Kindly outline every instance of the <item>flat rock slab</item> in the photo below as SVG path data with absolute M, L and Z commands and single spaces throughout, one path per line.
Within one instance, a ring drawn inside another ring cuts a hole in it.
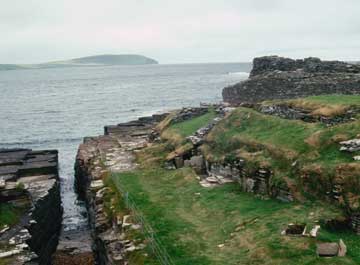
M 321 257 L 330 257 L 337 256 L 339 251 L 339 247 L 338 243 L 319 243 L 321 244 L 317 244 L 317 254 Z
M 51 174 L 58 175 L 58 162 L 57 164 L 58 150 L 51 150 L 33 151 L 30 149 L 2 149 L 0 152 L 0 177 L 11 176 L 15 182 L 19 177 L 32 175 Z M 8 179 L 10 177 L 5 177 Z

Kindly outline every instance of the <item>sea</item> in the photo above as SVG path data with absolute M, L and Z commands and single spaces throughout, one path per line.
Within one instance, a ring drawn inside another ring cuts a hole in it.
M 64 210 L 63 219 L 63 231 L 86 230 L 88 225 L 84 203 L 78 199 L 74 189 L 74 165 L 77 149 L 84 136 L 94 136 L 102 134 L 104 125 L 111 125 L 132 120 L 136 118 L 183 107 L 197 106 L 201 103 L 216 103 L 222 101 L 221 92 L 224 87 L 234 84 L 247 78 L 251 67 L 250 63 L 218 63 L 214 64 L 192 64 L 121 66 L 98 66 L 0 71 L 0 148 L 30 148 L 35 150 L 52 149 L 59 149 L 59 164 L 62 202 Z

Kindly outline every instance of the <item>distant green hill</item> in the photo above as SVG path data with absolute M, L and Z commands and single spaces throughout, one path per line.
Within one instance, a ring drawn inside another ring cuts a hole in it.
M 100 55 L 92 56 L 77 58 L 69 60 L 52 62 L 37 64 L 18 65 L 14 64 L 0 64 L 0 71 L 3 70 L 31 69 L 56 68 L 62 67 L 83 66 L 108 65 L 108 66 L 113 65 L 138 65 L 159 64 L 156 60 L 140 55 L 125 54 L 123 55 L 112 55 Z
M 116 65 L 132 65 L 153 64 L 157 64 L 159 63 L 155 60 L 141 55 L 100 55 L 96 56 L 92 56 L 79 58 L 70 60 L 69 62 L 71 63 L 82 64 L 95 64 Z

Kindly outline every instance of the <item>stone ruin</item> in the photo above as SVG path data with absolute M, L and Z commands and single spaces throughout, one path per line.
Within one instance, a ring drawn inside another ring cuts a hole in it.
M 266 100 L 298 98 L 316 95 L 329 94 L 360 94 L 360 65 L 351 64 L 338 61 L 322 61 L 317 58 L 308 58 L 301 60 L 296 60 L 275 56 L 266 56 L 253 59 L 253 68 L 250 74 L 250 78 L 235 85 L 224 88 L 222 93 L 224 102 L 235 104 L 254 103 Z

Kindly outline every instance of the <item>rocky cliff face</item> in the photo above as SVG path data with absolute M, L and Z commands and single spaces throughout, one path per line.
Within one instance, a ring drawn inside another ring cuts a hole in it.
M 360 94 L 360 66 L 338 61 L 322 61 L 317 58 L 308 58 L 301 60 L 296 60 L 275 56 L 267 56 L 265 57 L 255 58 L 253 62 L 253 68 L 250 74 L 250 78 L 233 86 L 225 87 L 222 93 L 224 101 L 232 104 L 249 103 L 259 102 L 264 100 L 296 98 L 315 95 L 330 94 Z
M 0 150 L 0 203 L 17 207 L 24 209 L 23 214 L 20 215 L 18 223 L 0 231 L 0 264 L 2 257 L 6 259 L 7 264 L 50 264 L 52 254 L 56 248 L 62 220 L 62 211 L 60 193 L 60 186 L 58 174 L 58 153 L 56 150 L 34 151 L 27 149 L 13 149 L 9 150 Z

